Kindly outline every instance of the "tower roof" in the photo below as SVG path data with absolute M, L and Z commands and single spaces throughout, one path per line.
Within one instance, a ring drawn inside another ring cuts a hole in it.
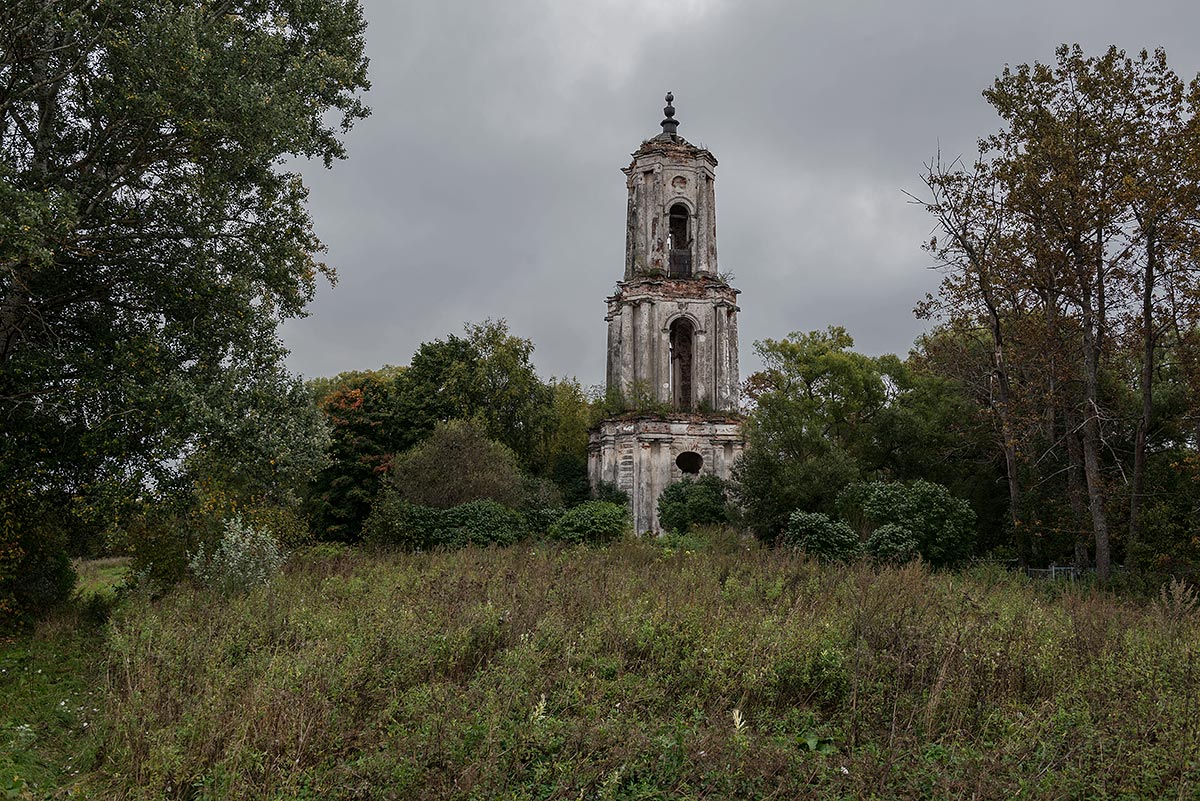
M 666 105 L 664 108 L 664 113 L 665 117 L 661 123 L 663 131 L 662 136 L 668 136 L 675 137 L 679 123 L 674 119 L 675 109 L 672 104 L 674 97 L 672 92 L 668 91 L 665 97 Z
M 644 141 L 634 154 L 634 158 L 651 153 L 668 153 L 675 156 L 694 157 L 704 157 L 716 165 L 716 160 L 707 149 L 693 145 L 677 133 L 679 122 L 675 117 L 676 110 L 673 104 L 674 94 L 668 90 L 665 97 L 664 118 L 661 122 L 662 132 Z

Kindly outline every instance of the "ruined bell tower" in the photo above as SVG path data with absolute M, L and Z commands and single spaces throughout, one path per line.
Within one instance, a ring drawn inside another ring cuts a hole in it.
M 717 161 L 709 151 L 691 144 L 678 135 L 672 94 L 667 94 L 661 133 L 642 143 L 625 169 L 628 198 L 624 276 L 607 302 L 608 340 L 606 382 L 609 402 L 625 411 L 600 423 L 591 433 L 589 444 L 589 477 L 593 485 L 611 481 L 630 495 L 636 533 L 658 532 L 657 500 L 664 487 L 688 475 L 713 474 L 729 479 L 733 463 L 744 447 L 738 405 L 737 293 L 717 271 L 714 179 Z

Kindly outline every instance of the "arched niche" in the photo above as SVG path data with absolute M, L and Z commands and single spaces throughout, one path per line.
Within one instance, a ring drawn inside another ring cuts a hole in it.
M 691 214 L 689 209 L 683 202 L 676 202 L 670 207 L 668 216 L 669 264 L 669 275 L 673 278 L 692 278 L 692 251 Z
M 689 317 L 679 317 L 671 323 L 669 328 L 671 392 L 672 407 L 678 410 L 689 411 L 693 408 L 694 388 L 694 358 L 695 326 Z

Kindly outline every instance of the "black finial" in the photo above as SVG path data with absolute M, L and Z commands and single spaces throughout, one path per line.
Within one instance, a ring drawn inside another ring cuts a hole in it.
M 674 98 L 673 93 L 669 92 L 665 95 L 666 105 L 664 109 L 665 117 L 662 122 L 663 133 L 675 137 L 679 122 L 674 119 L 675 109 L 672 104 Z

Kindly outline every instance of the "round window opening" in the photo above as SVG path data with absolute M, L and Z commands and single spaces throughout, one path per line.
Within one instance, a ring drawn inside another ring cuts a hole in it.
M 699 453 L 688 451 L 680 454 L 676 460 L 676 464 L 684 474 L 699 475 L 703 462 L 703 458 Z

